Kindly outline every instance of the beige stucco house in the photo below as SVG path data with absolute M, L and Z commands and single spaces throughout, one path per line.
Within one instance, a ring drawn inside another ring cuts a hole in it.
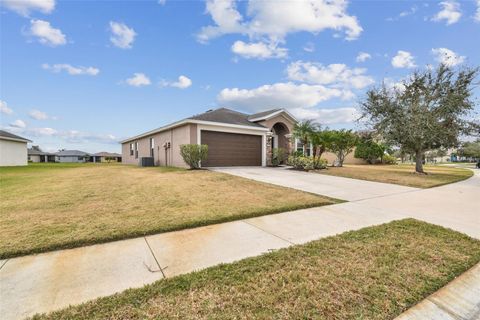
M 294 116 L 284 109 L 274 109 L 254 114 L 247 114 L 224 108 L 219 108 L 205 112 L 136 136 L 121 141 L 122 147 L 122 163 L 129 164 L 139 164 L 142 157 L 152 157 L 156 166 L 175 166 L 182 167 L 186 166 L 180 154 L 180 145 L 185 144 L 206 144 L 209 148 L 207 160 L 202 162 L 202 167 L 243 166 L 266 166 L 271 164 L 272 148 L 283 148 L 289 153 L 295 150 L 301 150 L 302 146 L 292 137 L 293 127 L 297 121 Z M 335 160 L 335 156 L 326 152 L 323 156 L 331 163 Z M 352 162 L 356 162 L 352 154 L 346 159 Z M 309 145 L 308 152 L 312 148 Z
M 251 115 L 224 108 L 220 108 L 196 115 L 171 124 L 121 141 L 122 147 L 122 162 L 128 164 L 138 164 L 142 157 L 154 157 L 154 165 L 186 167 L 180 153 L 180 144 L 205 144 L 209 146 L 208 159 L 202 163 L 202 167 L 225 166 L 267 166 L 271 157 L 271 147 L 280 147 L 291 151 L 294 146 L 291 135 L 296 119 L 284 109 L 275 109 Z
M 27 145 L 31 140 L 24 138 L 6 131 L 0 130 L 0 166 L 23 166 L 28 164 Z

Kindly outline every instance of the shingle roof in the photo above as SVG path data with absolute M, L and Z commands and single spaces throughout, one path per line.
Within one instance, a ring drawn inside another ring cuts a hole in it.
M 76 150 L 62 150 L 54 154 L 57 156 L 89 156 L 91 155 L 87 153 L 82 151 Z
M 210 110 L 204 113 L 193 116 L 187 119 L 206 121 L 225 123 L 232 124 L 248 126 L 257 127 L 264 127 L 248 120 L 249 116 L 250 115 L 239 112 L 225 108 L 220 108 L 218 109 Z
M 45 152 L 39 149 L 31 148 L 30 148 L 26 151 L 28 151 L 28 155 L 54 155 L 51 153 Z
M 122 155 L 117 153 L 101 152 L 97 152 L 99 153 L 95 153 L 94 156 L 105 157 L 121 157 Z
M 24 138 L 6 131 L 2 130 L 0 130 L 0 138 L 4 138 L 9 140 L 10 139 L 21 140 L 27 142 L 31 142 L 31 140 Z
M 248 117 L 249 120 L 254 119 L 261 118 L 271 114 L 279 111 L 283 109 L 276 108 L 278 109 L 273 109 L 265 111 L 250 115 Z

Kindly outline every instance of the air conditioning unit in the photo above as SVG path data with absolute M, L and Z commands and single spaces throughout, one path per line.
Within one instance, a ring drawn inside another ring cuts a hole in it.
M 139 162 L 139 166 L 144 167 L 153 167 L 154 165 L 154 158 L 152 157 L 141 157 Z

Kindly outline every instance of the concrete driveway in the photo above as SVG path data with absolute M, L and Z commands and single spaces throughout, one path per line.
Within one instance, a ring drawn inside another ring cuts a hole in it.
M 211 170 L 230 174 L 246 178 L 268 183 L 300 190 L 339 199 L 350 201 L 355 201 L 403 193 L 421 190 L 416 188 L 384 183 L 366 181 L 362 180 L 331 176 L 291 170 L 284 167 L 273 168 L 265 167 L 223 167 L 221 168 L 210 168 Z

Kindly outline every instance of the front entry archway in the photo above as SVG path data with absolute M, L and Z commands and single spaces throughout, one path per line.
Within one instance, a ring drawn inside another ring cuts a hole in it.
M 271 131 L 272 132 L 271 139 L 271 143 L 270 145 L 272 149 L 283 149 L 285 155 L 288 155 L 290 151 L 290 142 L 288 136 L 290 134 L 290 130 L 288 128 L 285 124 L 281 122 L 277 122 L 272 126 Z

